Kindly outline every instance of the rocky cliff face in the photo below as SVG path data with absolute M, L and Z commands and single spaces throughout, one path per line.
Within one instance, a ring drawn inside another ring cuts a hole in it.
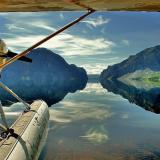
M 160 45 L 154 47 L 148 48 L 142 51 L 135 55 L 131 56 L 127 59 L 120 63 L 116 64 L 112 66 L 110 66 L 102 72 L 100 77 L 101 81 L 104 79 L 110 78 L 112 79 L 120 77 L 126 74 L 131 73 L 137 70 L 143 70 L 147 68 L 148 68 L 154 71 L 160 71 Z
M 34 50 L 30 53 L 28 57 L 32 58 L 33 62 L 29 63 L 17 61 L 4 69 L 2 73 L 2 82 L 5 84 L 26 101 L 31 101 L 37 99 L 42 99 L 46 101 L 50 105 L 55 103 L 59 101 L 64 98 L 67 93 L 72 92 L 83 89 L 86 85 L 88 79 L 87 76 L 86 71 L 82 68 L 77 67 L 73 64 L 69 65 L 62 57 L 56 54 L 51 51 L 44 48 L 39 48 Z M 2 102 L 15 101 L 15 99 L 3 90 L 0 87 L 0 93 Z

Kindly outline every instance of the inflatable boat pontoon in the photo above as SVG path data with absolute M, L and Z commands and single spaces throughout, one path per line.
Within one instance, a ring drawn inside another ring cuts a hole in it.
M 0 160 L 34 160 L 38 159 L 39 156 L 46 140 L 47 134 L 48 125 L 49 117 L 49 110 L 47 105 L 44 101 L 40 100 L 36 100 L 31 104 L 31 108 L 29 111 L 25 112 L 22 113 L 11 127 L 11 131 L 9 135 L 5 138 L 0 140 Z

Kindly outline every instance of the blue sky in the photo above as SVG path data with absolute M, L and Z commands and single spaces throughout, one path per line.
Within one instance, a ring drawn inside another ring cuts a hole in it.
M 99 73 L 109 65 L 111 65 L 120 62 L 125 59 L 130 55 L 136 54 L 138 52 L 148 47 L 154 46 L 160 44 L 160 13 L 150 12 L 96 12 L 90 16 L 85 19 L 81 22 L 70 28 L 61 34 L 45 43 L 40 47 L 45 47 L 62 56 L 63 56 L 68 63 L 73 63 L 77 65 L 85 68 L 89 74 L 94 74 Z M 83 12 L 36 12 L 34 13 L 0 13 L 0 37 L 5 40 L 10 49 L 16 52 L 20 52 L 46 36 L 51 33 L 83 14 Z

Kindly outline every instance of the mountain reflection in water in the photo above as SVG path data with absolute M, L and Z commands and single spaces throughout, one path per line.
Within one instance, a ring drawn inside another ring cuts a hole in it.
M 153 159 L 156 160 L 160 159 L 160 137 L 159 139 L 160 129 L 159 124 L 160 120 L 160 116 L 151 112 L 147 112 L 134 104 L 129 103 L 128 100 L 124 99 L 120 96 L 109 92 L 105 89 L 102 88 L 100 84 L 96 83 L 91 83 L 93 84 L 88 84 L 86 88 L 82 91 L 72 94 L 68 94 L 64 99 L 64 100 L 50 108 L 50 121 L 48 138 L 46 144 L 44 151 L 40 159 L 51 160 L 113 160 L 149 160 Z
M 150 90 L 143 88 L 136 88 L 136 87 L 132 85 L 128 85 L 120 81 L 115 79 L 116 80 L 104 80 L 106 81 L 102 83 L 102 86 L 107 89 L 107 90 L 116 94 L 118 94 L 125 98 L 129 100 L 129 102 L 134 103 L 143 108 L 147 110 L 151 111 L 155 113 L 160 113 L 160 88 L 157 87 L 153 88 L 148 89 Z M 141 83 L 143 83 L 142 81 Z

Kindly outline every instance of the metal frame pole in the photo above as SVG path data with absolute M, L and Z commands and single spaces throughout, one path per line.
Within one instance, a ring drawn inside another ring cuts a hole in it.
M 4 127 L 1 123 L 0 126 L 0 130 L 5 131 L 7 131 L 9 128 L 8 124 L 7 123 L 7 122 L 4 111 L 0 100 L 0 112 L 3 124 L 4 124 Z
M 0 83 L 0 87 L 2 88 L 14 97 L 19 101 L 23 103 L 26 107 L 27 110 L 30 110 L 31 106 L 30 108 L 30 105 L 23 100 L 15 93 L 5 85 L 1 82 Z

